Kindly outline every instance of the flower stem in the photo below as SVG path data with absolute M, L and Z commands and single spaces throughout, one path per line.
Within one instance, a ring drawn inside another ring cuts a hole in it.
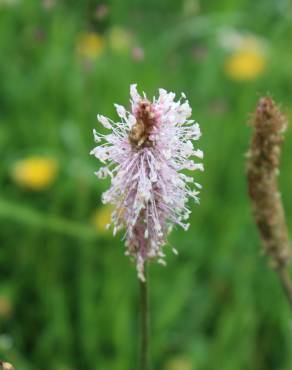
M 144 267 L 145 271 L 144 273 L 145 277 L 145 282 L 139 281 L 140 286 L 140 337 L 140 370 L 149 370 L 149 308 L 148 285 L 148 267 L 146 262 Z
M 289 303 L 292 310 L 292 282 L 288 272 L 287 268 L 284 267 L 277 270 L 278 275 L 284 292 Z

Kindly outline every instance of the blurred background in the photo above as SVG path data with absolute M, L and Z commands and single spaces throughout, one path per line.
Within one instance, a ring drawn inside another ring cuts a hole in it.
M 269 93 L 280 103 L 287 116 L 292 118 L 292 6 L 290 0 L 181 0 L 114 0 L 110 1 L 0 0 L 0 140 L 1 156 L 0 179 L 0 358 L 23 370 L 73 370 L 77 369 L 136 370 L 138 339 L 138 285 L 135 267 L 124 254 L 124 244 L 105 229 L 111 210 L 100 203 L 101 195 L 110 183 L 97 179 L 93 174 L 100 164 L 88 153 L 94 146 L 92 129 L 98 127 L 96 113 L 116 118 L 113 103 L 128 105 L 130 83 L 135 83 L 151 97 L 159 87 L 187 95 L 193 108 L 193 118 L 201 124 L 203 136 L 198 145 L 205 153 L 205 172 L 194 176 L 203 186 L 200 206 L 192 205 L 191 229 L 187 232 L 175 228 L 169 242 L 180 251 L 175 257 L 167 247 L 167 267 L 153 264 L 151 268 L 152 351 L 154 370 L 292 370 L 292 317 L 274 272 L 268 268 L 266 259 L 260 256 L 259 238 L 251 217 L 244 173 L 244 157 L 250 137 L 250 128 L 246 125 L 260 95 Z M 283 153 L 280 182 L 290 230 L 292 226 L 291 170 L 292 132 L 289 127 Z

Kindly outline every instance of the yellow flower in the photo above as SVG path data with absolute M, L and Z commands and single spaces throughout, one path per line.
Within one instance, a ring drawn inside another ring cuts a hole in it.
M 104 48 L 104 41 L 102 36 L 96 33 L 92 32 L 88 32 L 82 34 L 78 37 L 76 49 L 78 54 L 88 59 L 95 59 L 99 57 L 102 53 Z
M 108 33 L 110 47 L 116 52 L 121 53 L 128 51 L 131 47 L 133 43 L 133 37 L 131 33 L 127 30 L 123 28 L 119 27 L 112 27 L 109 32 L 109 35 Z
M 168 361 L 166 365 L 165 370 L 191 370 L 195 369 L 192 366 L 190 359 L 184 356 L 178 356 L 174 358 L 173 358 Z
M 19 185 L 34 190 L 42 190 L 50 186 L 55 179 L 58 167 L 56 160 L 52 158 L 40 157 L 31 157 L 18 161 L 13 166 L 11 174 L 13 180 Z
M 110 225 L 111 219 L 111 215 L 113 211 L 112 207 L 108 206 L 105 206 L 100 208 L 95 211 L 92 217 L 92 222 L 96 228 L 98 232 L 102 233 L 106 233 L 108 232 L 107 228 L 106 228 L 109 223 Z
M 246 47 L 237 50 L 232 53 L 226 61 L 225 66 L 225 71 L 228 76 L 232 79 L 239 81 L 253 80 L 259 76 L 264 72 L 266 65 L 266 59 L 263 51 L 259 49 L 252 47 L 247 47 L 248 45 Z

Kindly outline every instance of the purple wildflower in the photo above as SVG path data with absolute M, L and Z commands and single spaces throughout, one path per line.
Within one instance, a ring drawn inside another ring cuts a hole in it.
M 144 263 L 150 259 L 157 258 L 159 263 L 165 264 L 164 258 L 163 247 L 166 243 L 167 235 L 175 224 L 179 225 L 186 231 L 189 225 L 186 221 L 191 213 L 186 205 L 189 196 L 197 202 L 200 185 L 194 182 L 193 178 L 179 172 L 183 170 L 203 170 L 203 164 L 192 161 L 194 156 L 202 158 L 203 152 L 193 147 L 192 141 L 200 138 L 201 134 L 199 125 L 192 120 L 187 119 L 191 116 L 191 109 L 184 93 L 177 102 L 174 93 L 159 89 L 159 99 L 148 100 L 145 94 L 141 97 L 138 93 L 135 84 L 130 86 L 131 102 L 131 112 L 127 111 L 122 105 L 115 105 L 120 121 L 116 123 L 101 115 L 96 116 L 100 123 L 112 132 L 107 135 L 98 134 L 94 129 L 95 141 L 100 144 L 90 152 L 107 166 L 101 167 L 95 174 L 100 178 L 111 177 L 111 188 L 103 194 L 103 203 L 110 203 L 116 208 L 112 215 L 112 222 L 114 226 L 114 235 L 121 229 L 125 228 L 126 254 L 135 258 L 139 278 L 144 282 Z M 194 190 L 189 187 L 189 183 L 194 183 Z

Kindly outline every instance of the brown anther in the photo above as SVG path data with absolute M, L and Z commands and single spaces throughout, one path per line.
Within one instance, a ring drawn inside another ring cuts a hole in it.
M 132 144 L 140 146 L 138 144 L 144 136 L 145 130 L 144 124 L 142 120 L 138 120 L 136 124 L 134 125 L 133 126 L 129 135 L 129 138 Z
M 140 103 L 135 115 L 136 115 L 137 122 L 133 126 L 129 134 L 129 139 L 134 148 L 139 148 L 147 146 L 153 146 L 153 141 L 149 140 L 149 136 L 152 130 L 155 123 L 155 114 L 152 110 L 151 102 L 144 100 L 140 102 Z

